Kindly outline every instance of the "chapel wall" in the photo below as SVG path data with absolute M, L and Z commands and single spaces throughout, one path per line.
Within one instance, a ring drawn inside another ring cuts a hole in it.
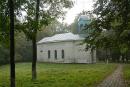
M 50 43 L 38 45 L 37 49 L 38 47 L 38 53 L 39 57 L 38 55 L 38 61 L 40 62 L 44 61 L 45 62 L 49 62 L 64 63 L 71 63 L 72 62 L 71 59 L 73 55 L 72 42 L 60 42 L 56 43 Z M 50 50 L 50 56 L 52 57 L 48 58 L 48 50 Z M 62 50 L 64 50 L 64 58 L 62 58 Z M 57 58 L 55 58 L 55 49 L 57 52 Z

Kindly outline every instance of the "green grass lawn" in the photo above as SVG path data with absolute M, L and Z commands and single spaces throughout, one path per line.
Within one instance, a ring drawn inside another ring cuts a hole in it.
M 40 63 L 38 63 L 37 66 L 37 73 L 38 77 L 36 81 L 31 81 L 31 63 L 19 63 L 17 64 L 16 65 L 16 87 L 93 87 L 99 83 L 108 75 L 116 68 L 116 64 L 52 64 L 44 63 L 46 64 Z M 9 65 L 5 65 L 0 67 L 0 87 L 9 87 Z
M 125 64 L 127 65 L 124 65 L 123 71 L 124 73 L 124 77 L 129 87 L 130 85 L 130 64 Z

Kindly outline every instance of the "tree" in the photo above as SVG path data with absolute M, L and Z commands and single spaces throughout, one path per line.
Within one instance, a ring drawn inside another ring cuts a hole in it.
M 44 38 L 45 37 L 49 37 L 56 34 L 64 33 L 71 32 L 70 28 L 66 23 L 62 23 L 57 20 L 52 20 L 52 22 L 47 26 L 42 26 L 40 30 L 37 32 L 37 41 L 38 41 Z
M 17 62 L 31 62 L 32 60 L 32 42 L 28 40 L 27 39 L 24 33 L 22 32 L 15 32 L 15 53 L 16 51 L 15 60 Z
M 14 2 L 14 0 L 1 0 L 0 3 L 0 11 L 1 9 L 0 16 L 0 42 L 5 43 L 3 44 L 8 44 L 8 41 L 10 40 L 10 85 L 11 87 L 15 87 L 15 53 L 14 38 L 14 30 L 15 32 L 14 26 L 15 22 L 14 24 L 14 20 L 16 20 L 16 15 L 19 15 L 20 12 L 18 12 L 18 8 L 20 10 L 19 8 L 21 4 L 20 5 L 17 1 L 19 0 L 17 0 Z M 8 40 L 8 35 L 10 35 L 10 39 L 9 38 Z M 14 7 L 14 3 L 17 3 L 15 5 Z M 14 13 L 17 12 L 17 14 Z M 9 29 L 10 27 L 10 31 Z M 3 37 L 3 41 L 2 39 Z
M 32 67 L 32 79 L 35 80 L 36 78 L 36 68 L 37 54 L 37 45 L 36 44 L 37 32 L 39 19 L 39 8 L 40 0 L 37 0 L 36 9 L 36 20 L 35 18 L 36 22 L 36 26 L 34 30 L 34 34 L 32 39 L 33 49 L 33 54 Z
M 1 0 L 0 3 L 0 54 L 3 54 L 1 55 L 0 56 L 0 65 L 3 64 L 9 63 L 9 49 L 8 51 L 9 47 L 9 18 L 7 12 L 8 14 L 7 3 L 5 0 Z
M 72 6 L 72 2 L 69 0 L 50 0 L 38 1 L 40 0 L 36 1 L 28 0 L 27 3 L 27 5 L 24 5 L 24 11 L 28 14 L 25 16 L 25 20 L 23 24 L 24 25 L 23 29 L 22 29 L 25 34 L 26 35 L 28 39 L 32 40 L 33 48 L 33 54 L 32 69 L 32 79 L 36 79 L 36 68 L 37 52 L 36 54 L 37 50 L 36 46 L 37 30 L 39 30 L 43 25 L 45 26 L 51 23 L 51 21 L 57 18 L 61 18 L 59 17 L 63 16 L 64 13 L 63 8 L 68 8 Z M 35 7 L 35 3 L 36 5 L 36 10 Z M 40 7 L 40 11 L 39 9 Z
M 130 1 L 128 0 L 97 0 L 95 4 L 95 9 L 93 10 L 93 14 L 97 16 L 93 20 L 90 24 L 91 25 L 86 26 L 86 30 L 90 30 L 94 31 L 90 33 L 88 37 L 87 36 L 85 41 L 87 44 L 87 48 L 95 47 L 96 48 L 106 48 L 104 49 L 110 48 L 114 48 L 119 49 L 121 53 L 125 53 L 127 52 L 129 47 L 130 47 L 130 39 L 129 41 L 130 35 L 130 19 Z
M 8 3 L 9 1 L 9 5 L 10 19 L 10 67 L 11 71 L 10 69 L 11 77 L 10 81 L 11 79 L 10 83 L 11 81 L 11 87 L 15 87 L 15 54 L 14 41 L 14 4 L 13 0 L 9 0 Z

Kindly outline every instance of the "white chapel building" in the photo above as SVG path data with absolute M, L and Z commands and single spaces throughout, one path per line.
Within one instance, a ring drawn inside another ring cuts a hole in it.
M 43 62 L 60 63 L 95 63 L 96 61 L 96 51 L 95 49 L 92 53 L 90 48 L 88 51 L 85 50 L 86 46 L 85 44 L 81 44 L 85 38 L 84 35 L 78 34 L 74 34 L 70 32 L 68 33 L 57 34 L 51 37 L 46 37 L 41 40 L 37 43 L 37 61 L 39 62 Z M 79 26 L 78 31 L 80 31 L 81 27 L 84 26 L 85 21 L 87 24 L 88 18 L 86 16 L 82 15 L 81 17 L 80 15 L 78 26 Z M 81 24 L 83 25 L 80 25 Z

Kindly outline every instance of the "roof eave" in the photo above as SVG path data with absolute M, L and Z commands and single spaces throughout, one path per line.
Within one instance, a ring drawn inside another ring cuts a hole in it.
M 65 40 L 55 41 L 51 41 L 39 43 L 36 44 L 38 45 L 50 43 L 55 43 L 64 42 L 68 42 L 79 41 L 83 41 L 85 39 L 79 39 L 77 40 Z

